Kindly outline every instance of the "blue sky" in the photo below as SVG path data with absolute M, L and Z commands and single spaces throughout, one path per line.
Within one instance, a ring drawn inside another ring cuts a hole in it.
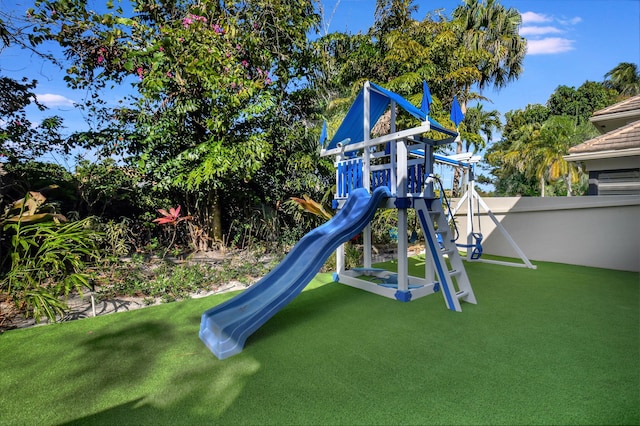
M 524 65 L 524 72 L 520 79 L 499 91 L 487 90 L 482 94 L 493 101 L 484 109 L 496 109 L 503 114 L 511 109 L 521 109 L 531 103 L 545 103 L 556 87 L 563 85 L 578 87 L 586 81 L 602 81 L 605 73 L 621 62 L 640 63 L 640 0 L 501 0 L 504 6 L 517 8 L 524 18 L 520 33 L 527 38 L 529 48 Z M 73 107 L 74 102 L 81 102 L 86 94 L 66 88 L 63 80 L 64 72 L 26 52 L 13 49 L 6 49 L 0 53 L 0 74 L 19 79 L 24 76 L 37 79 L 39 83 L 36 92 L 41 102 L 50 108 L 46 115 L 56 114 L 64 117 L 68 130 L 85 129 L 84 118 Z M 364 32 L 372 25 L 374 18 L 375 0 L 322 0 L 325 22 L 323 28 L 329 31 Z M 447 16 L 462 1 L 456 0 L 417 0 L 419 10 L 415 17 L 420 20 L 431 11 L 442 8 Z M 29 2 L 0 0 L 2 10 L 14 10 L 21 15 L 29 8 Z M 110 97 L 113 102 L 127 87 L 113 90 Z M 39 114 L 34 112 L 32 121 L 37 122 Z M 101 5 L 102 1 L 92 1 L 96 5 Z

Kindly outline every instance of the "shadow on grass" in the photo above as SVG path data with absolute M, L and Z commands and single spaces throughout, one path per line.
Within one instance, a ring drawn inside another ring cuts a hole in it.
M 74 389 L 75 396 L 80 395 L 88 405 L 100 405 L 100 401 L 113 390 L 124 388 L 133 389 L 149 375 L 156 368 L 155 363 L 159 354 L 170 349 L 173 336 L 173 325 L 170 320 L 157 320 L 143 319 L 139 316 L 131 316 L 120 322 L 103 326 L 87 333 L 74 350 L 74 355 L 69 364 L 65 380 L 81 382 L 81 387 Z M 78 381 L 78 376 L 83 379 Z

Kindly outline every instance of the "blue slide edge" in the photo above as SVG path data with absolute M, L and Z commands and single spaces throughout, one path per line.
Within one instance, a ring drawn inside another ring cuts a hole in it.
M 241 352 L 247 338 L 299 294 L 314 277 L 335 249 L 355 236 L 371 221 L 380 202 L 390 196 L 389 189 L 382 187 L 377 189 L 370 195 L 364 187 L 352 191 L 344 206 L 332 219 L 311 231 L 302 238 L 276 267 L 258 282 L 240 294 L 204 312 L 202 316 L 199 337 L 217 358 L 221 360 Z

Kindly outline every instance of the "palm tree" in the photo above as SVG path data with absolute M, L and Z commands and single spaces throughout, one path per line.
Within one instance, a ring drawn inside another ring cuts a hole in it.
M 522 173 L 528 178 L 536 177 L 540 183 L 540 193 L 543 198 L 545 195 L 545 185 L 546 181 L 545 176 L 547 169 L 544 164 L 543 159 L 544 154 L 541 148 L 542 144 L 540 140 L 541 125 L 537 123 L 529 123 L 521 126 L 512 133 L 513 141 L 509 149 L 503 156 L 503 163 L 508 166 L 512 167 Z
M 535 177 L 539 180 L 541 197 L 545 197 L 545 183 L 563 179 L 567 186 L 567 196 L 572 196 L 572 184 L 578 181 L 581 172 L 575 163 L 568 163 L 563 157 L 568 153 L 568 149 L 594 136 L 597 132 L 591 123 L 577 123 L 575 117 L 565 116 L 551 116 L 542 125 L 536 124 L 528 124 L 520 127 L 514 135 L 515 141 L 510 148 L 509 152 L 504 155 L 504 162 L 522 172 L 528 177 Z
M 605 80 L 604 82 L 606 87 L 614 89 L 622 95 L 629 96 L 634 96 L 640 93 L 640 72 L 637 65 L 633 63 L 623 62 L 605 74 Z
M 575 162 L 568 162 L 563 158 L 568 152 L 569 148 L 585 141 L 597 135 L 597 131 L 591 123 L 585 122 L 578 123 L 575 117 L 565 116 L 552 116 L 543 123 L 540 134 L 540 139 L 542 142 L 541 151 L 543 155 L 543 164 L 548 170 L 548 177 L 550 181 L 555 181 L 559 179 L 564 179 L 567 187 L 567 196 L 572 196 L 572 184 L 577 182 L 579 179 L 580 170 Z
M 453 13 L 453 17 L 460 26 L 462 41 L 466 48 L 482 53 L 481 60 L 478 65 L 481 75 L 478 85 L 481 90 L 491 85 L 496 88 L 502 88 L 509 82 L 518 78 L 523 70 L 523 62 L 526 52 L 526 40 L 519 35 L 519 27 L 522 21 L 520 13 L 514 8 L 506 8 L 496 0 L 464 0 L 462 5 L 456 8 Z M 466 92 L 470 88 L 464 88 Z
M 497 110 L 485 111 L 481 103 L 476 106 L 468 108 L 465 118 L 460 127 L 461 138 L 465 145 L 465 149 L 468 153 L 472 148 L 475 153 L 485 148 L 487 144 L 492 140 L 494 131 L 498 131 L 502 129 L 502 124 L 500 120 L 500 114 Z
M 526 52 L 526 40 L 519 35 L 519 27 L 522 21 L 520 13 L 514 8 L 506 8 L 496 0 L 463 0 L 463 5 L 457 7 L 452 14 L 454 22 L 457 26 L 461 43 L 468 51 L 475 52 L 479 74 L 477 81 L 478 87 L 481 91 L 487 87 L 501 88 L 519 77 L 523 70 L 523 63 Z M 453 88 L 456 94 L 460 95 L 462 112 L 466 114 L 466 102 L 469 98 L 471 87 L 467 82 Z M 454 184 L 456 188 L 460 178 L 460 170 L 456 169 L 454 176 Z M 458 141 L 456 148 L 456 153 L 461 153 L 463 149 L 462 141 Z

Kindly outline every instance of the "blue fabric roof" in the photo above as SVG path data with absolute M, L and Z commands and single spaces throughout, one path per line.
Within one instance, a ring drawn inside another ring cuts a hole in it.
M 425 112 L 412 104 L 401 96 L 370 82 L 370 124 L 372 128 L 385 111 L 389 105 L 391 100 L 395 101 L 397 105 L 422 122 L 428 120 L 433 130 L 440 132 L 449 136 L 456 136 L 457 132 L 442 127 L 438 122 L 427 116 Z M 364 140 L 364 96 L 363 89 L 359 93 L 340 126 L 326 148 L 327 149 L 336 148 L 337 144 L 349 138 L 351 143 L 356 143 Z

